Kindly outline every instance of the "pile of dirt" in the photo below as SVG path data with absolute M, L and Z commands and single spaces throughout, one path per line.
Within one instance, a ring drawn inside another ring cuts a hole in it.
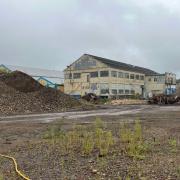
M 78 108 L 82 106 L 81 102 L 55 89 L 45 87 L 41 85 L 35 80 L 26 74 L 25 74 L 21 72 L 17 71 L 7 74 L 2 74 L 0 77 L 0 114 L 6 115 L 8 114 L 12 114 L 35 113 L 56 112 L 60 112 L 73 108 Z
M 15 71 L 11 73 L 8 73 L 0 75 L 0 81 L 4 82 L 6 84 L 11 87 L 12 87 L 17 90 L 21 92 L 32 92 L 37 91 L 43 88 L 43 86 L 32 78 L 33 77 L 29 76 L 26 74 L 22 72 L 18 71 Z

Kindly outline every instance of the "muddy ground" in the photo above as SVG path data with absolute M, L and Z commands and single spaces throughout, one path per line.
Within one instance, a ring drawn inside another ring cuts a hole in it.
M 133 105 L 129 106 L 102 106 L 97 110 L 90 111 L 49 114 L 29 115 L 4 117 L 0 117 L 0 153 L 10 155 L 16 158 L 20 169 L 33 180 L 46 179 L 44 180 L 74 179 L 82 180 L 91 179 L 158 179 L 162 180 L 169 179 L 171 180 L 180 179 L 180 106 L 162 106 L 140 105 Z M 107 154 L 102 156 L 96 147 L 89 155 L 83 154 L 79 144 L 73 144 L 73 148 L 63 149 L 60 136 L 47 138 L 48 133 L 55 129 L 58 132 L 65 134 L 79 125 L 85 128 L 87 132 L 93 131 L 94 121 L 99 116 L 104 123 L 104 131 L 110 131 L 114 137 L 114 142 L 110 147 Z M 128 152 L 127 145 L 129 142 L 124 143 L 119 136 L 119 132 L 122 127 L 122 122 L 128 123 L 127 127 L 133 130 L 135 121 L 141 120 L 143 141 L 140 145 L 143 147 L 148 144 L 148 148 L 139 153 L 138 156 L 133 156 Z M 16 174 L 12 165 L 11 161 L 0 157 L 0 179 L 11 180 L 20 179 Z

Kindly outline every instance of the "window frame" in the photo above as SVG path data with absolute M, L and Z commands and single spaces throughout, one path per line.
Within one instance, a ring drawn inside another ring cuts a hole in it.
M 100 77 L 109 77 L 109 71 L 100 71 Z M 106 75 L 102 75 L 102 73 L 106 73 L 104 72 L 108 73 Z
M 81 77 L 81 73 L 73 73 L 73 79 L 80 79 Z M 77 76 L 78 75 L 80 76 Z
M 118 74 L 117 71 L 111 71 L 111 77 L 113 77 L 117 78 Z
M 111 93 L 114 95 L 117 95 L 118 94 L 118 90 L 116 89 L 111 89 Z M 116 93 L 115 93 L 112 91 L 116 91 Z
M 130 90 L 129 89 L 125 89 L 125 95 L 129 95 L 130 94 Z M 129 93 L 126 93 L 127 92 Z
M 126 75 L 122 72 L 118 72 L 118 77 L 120 78 L 124 78 L 125 76 Z
M 140 75 L 138 74 L 136 74 L 135 77 L 136 80 L 140 80 Z
M 100 89 L 100 94 L 106 95 L 104 94 L 109 94 L 109 89 Z M 103 93 L 103 91 L 104 91 L 104 92 Z
M 128 73 L 124 73 L 124 76 L 126 79 L 130 79 L 130 74 Z
M 72 75 L 73 77 L 72 73 L 68 73 L 66 74 L 65 75 L 65 79 L 67 80 L 68 79 L 72 79 Z
M 130 79 L 134 80 L 135 78 L 135 74 L 130 74 Z M 132 77 L 133 77 L 133 78 L 132 79 Z
M 99 76 L 99 72 L 97 71 L 92 72 L 90 72 L 90 78 L 98 78 Z M 92 77 L 92 75 L 94 72 L 94 75 Z M 94 76 L 96 74 L 98 76 Z
M 125 93 L 124 89 L 119 89 L 118 92 L 120 95 L 126 94 Z M 122 92 L 122 93 L 121 94 L 121 92 Z
M 140 75 L 140 80 L 144 81 L 145 78 L 144 75 Z

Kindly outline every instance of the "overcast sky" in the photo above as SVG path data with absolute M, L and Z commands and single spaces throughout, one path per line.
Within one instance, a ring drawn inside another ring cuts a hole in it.
M 180 0 L 0 0 L 0 63 L 51 69 L 63 70 L 66 66 L 74 61 L 83 54 L 87 53 L 137 65 L 150 68 L 163 73 L 164 71 L 175 72 L 180 77 Z

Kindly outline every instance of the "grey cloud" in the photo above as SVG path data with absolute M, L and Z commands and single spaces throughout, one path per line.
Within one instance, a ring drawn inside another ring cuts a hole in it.
M 129 0 L 125 1 L 117 0 L 112 1 L 106 0 L 39 0 L 18 0 L 14 1 L 8 0 L 0 0 L 0 63 L 55 69 L 64 69 L 68 64 L 72 62 L 84 53 L 89 53 L 141 66 L 148 67 L 161 72 L 169 71 L 177 73 L 180 77 L 180 63 L 179 59 L 180 41 L 180 14 L 177 7 L 178 1 L 174 0 L 170 2 L 170 0 L 147 0 L 143 1 L 137 0 Z

